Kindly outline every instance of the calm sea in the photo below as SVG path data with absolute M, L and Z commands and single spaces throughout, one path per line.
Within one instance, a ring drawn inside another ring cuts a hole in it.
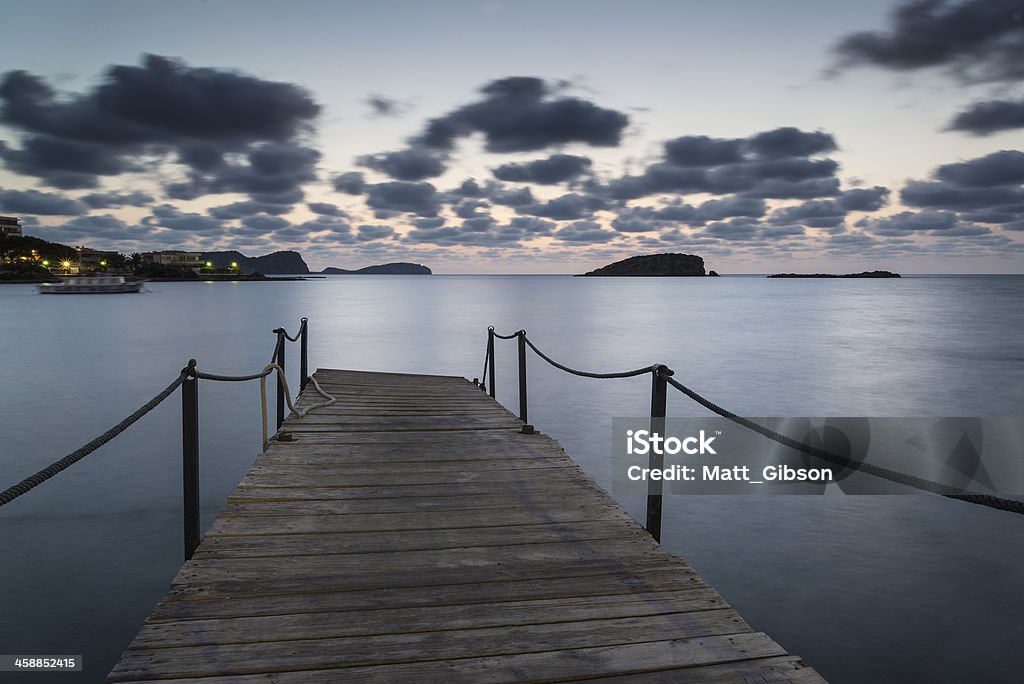
M 979 416 L 1024 414 L 1024 276 L 911 277 L 899 280 L 633 279 L 509 276 L 362 277 L 289 282 L 153 283 L 146 294 L 109 297 L 40 297 L 31 286 L 0 286 L 0 347 L 4 352 L 0 405 L 0 488 L 14 483 L 106 430 L 169 383 L 191 356 L 210 373 L 252 373 L 269 361 L 278 325 L 294 332 L 302 315 L 310 318 L 310 366 L 480 376 L 488 324 L 506 333 L 523 327 L 546 353 L 572 366 L 613 372 L 663 361 L 677 370 L 677 378 L 720 404 L 744 415 Z M 1024 627 L 1024 517 L 925 495 L 896 497 L 667 497 L 662 541 L 693 564 L 757 630 L 765 631 L 834 682 L 1019 681 Z M 0 510 L 0 654 L 85 654 L 86 673 L 64 675 L 68 682 L 101 682 L 181 566 L 180 493 L 180 403 L 177 394 L 118 439 L 46 484 Z M 611 486 L 611 417 L 645 414 L 650 397 L 649 379 L 589 380 L 568 376 L 531 357 L 530 422 L 555 437 L 600 484 Z M 208 526 L 259 450 L 258 385 L 204 383 L 200 386 L 203 517 Z M 498 347 L 498 399 L 517 411 L 514 343 Z M 669 415 L 704 415 L 703 409 L 670 389 Z M 622 501 L 634 518 L 643 519 L 643 501 Z

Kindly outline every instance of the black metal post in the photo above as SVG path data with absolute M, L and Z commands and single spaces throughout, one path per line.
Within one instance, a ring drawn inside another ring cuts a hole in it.
M 195 550 L 199 544 L 200 538 L 199 471 L 199 426 L 198 403 L 198 380 L 193 374 L 182 382 L 182 435 L 184 555 L 186 560 L 191 559 Z M 194 369 L 196 362 L 193 358 L 186 370 Z
M 489 390 L 489 394 L 491 398 L 495 398 L 495 371 L 494 340 L 494 329 L 489 327 L 488 332 L 487 354 L 488 358 Z
M 300 381 L 300 392 L 304 389 L 308 381 L 308 341 L 307 337 L 308 325 L 308 318 L 301 318 L 300 343 L 301 354 L 300 369 L 301 378 Z
M 527 402 L 527 378 L 526 355 L 526 333 L 524 329 L 517 332 L 518 350 L 519 372 L 519 390 L 520 418 L 524 423 L 528 423 Z
M 282 371 L 278 374 L 277 389 L 277 429 L 280 429 L 284 421 L 285 398 L 284 383 L 283 377 L 284 375 L 286 354 L 285 350 L 286 344 L 285 331 L 282 329 L 277 329 L 278 338 L 276 358 L 276 362 L 280 367 Z
M 667 398 L 667 384 L 666 377 L 673 372 L 665 366 L 657 366 L 652 372 L 651 426 L 650 430 L 652 434 L 664 435 Z M 661 479 L 649 478 L 648 483 L 648 492 L 646 518 L 646 530 L 660 543 L 661 538 L 662 514 L 662 494 L 663 484 Z M 662 453 L 657 453 L 651 448 L 649 458 L 649 468 L 653 470 L 662 470 L 664 458 Z

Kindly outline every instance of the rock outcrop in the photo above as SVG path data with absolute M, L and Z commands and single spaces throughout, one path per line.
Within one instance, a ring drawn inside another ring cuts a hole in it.
M 899 274 L 887 271 L 871 271 L 852 274 L 804 274 L 786 273 L 769 275 L 768 278 L 901 278 Z
M 329 275 L 373 275 L 377 274 L 390 275 L 432 275 L 431 268 L 419 264 L 415 264 L 404 262 L 395 262 L 386 264 L 369 266 L 355 270 L 350 270 L 332 267 L 324 268 L 321 273 Z
M 703 259 L 695 255 L 672 253 L 638 256 L 619 261 L 582 275 L 587 276 L 655 276 L 659 277 L 706 276 Z

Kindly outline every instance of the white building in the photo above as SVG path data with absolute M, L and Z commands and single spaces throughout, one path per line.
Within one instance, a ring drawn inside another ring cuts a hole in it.
M 22 235 L 22 229 L 19 218 L 14 217 L 4 216 L 0 216 L 0 234 L 21 237 Z

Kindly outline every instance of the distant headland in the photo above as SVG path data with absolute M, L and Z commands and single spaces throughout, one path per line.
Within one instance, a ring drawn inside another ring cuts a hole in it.
M 883 271 L 873 271 L 850 274 L 807 274 L 785 273 L 768 275 L 767 278 L 901 278 L 900 274 L 882 270 Z
M 706 273 L 703 259 L 699 256 L 687 254 L 671 253 L 637 256 L 618 261 L 581 275 L 584 276 L 621 276 L 652 277 L 675 277 L 719 275 L 713 271 Z
M 432 275 L 431 269 L 423 265 L 404 262 L 396 262 L 386 264 L 369 266 L 355 270 L 350 270 L 332 267 L 327 267 L 321 271 L 322 274 L 331 275 Z

